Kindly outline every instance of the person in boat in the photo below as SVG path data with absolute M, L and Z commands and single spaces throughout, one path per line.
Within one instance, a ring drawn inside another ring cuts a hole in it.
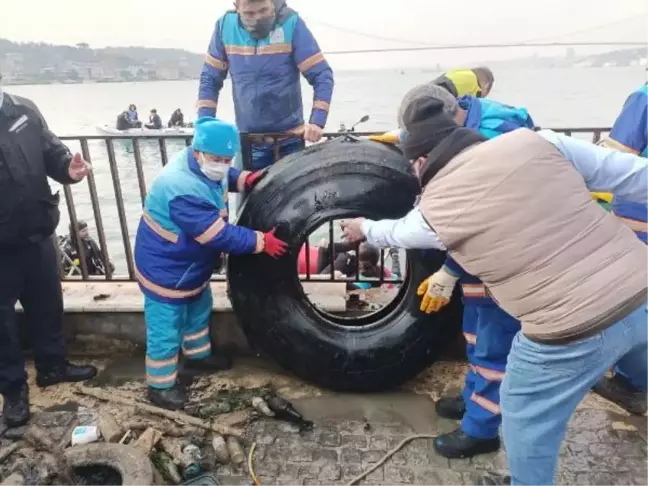
M 139 119 L 136 105 L 130 104 L 126 113 L 126 118 L 128 122 L 128 128 L 142 128 L 142 123 Z
M 177 127 L 183 127 L 185 126 L 184 121 L 184 116 L 180 108 L 177 108 L 172 114 L 170 119 L 168 123 L 168 127 L 170 128 Z
M 89 275 L 106 275 L 106 263 L 110 266 L 111 272 L 114 271 L 114 266 L 108 259 L 97 243 L 90 236 L 88 226 L 85 221 L 78 221 L 75 229 L 70 222 L 70 230 L 69 234 L 65 236 L 61 242 L 60 247 L 64 255 L 63 267 L 66 275 L 81 275 L 81 254 L 78 248 L 77 236 L 83 246 L 83 252 L 85 257 L 86 267 Z
M 234 100 L 237 127 L 243 132 L 258 134 L 284 134 L 277 139 L 257 134 L 251 138 L 251 168 L 255 170 L 265 168 L 274 162 L 274 144 L 278 143 L 280 157 L 302 150 L 305 142 L 316 142 L 321 139 L 327 119 L 334 86 L 333 72 L 323 55 L 314 37 L 299 14 L 287 6 L 285 0 L 235 0 L 236 10 L 228 12 L 218 20 L 210 42 L 201 76 L 197 106 L 199 116 L 215 116 L 220 92 L 228 72 L 233 80 Z M 301 73 L 314 89 L 312 109 L 308 121 L 304 120 L 300 80 Z
M 37 106 L 30 100 L 3 92 L 0 84 L 0 393 L 3 397 L 3 419 L 7 427 L 19 427 L 26 424 L 30 418 L 29 391 L 15 312 L 16 302 L 21 301 L 30 340 L 33 346 L 37 386 L 46 387 L 59 383 L 89 380 L 96 375 L 97 369 L 91 366 L 77 366 L 67 362 L 63 323 L 63 300 L 58 257 L 53 236 L 60 217 L 58 194 L 52 194 L 48 180 L 48 176 L 61 184 L 74 184 L 85 178 L 92 167 L 78 154 L 72 155 L 69 150 L 49 129 Z
M 130 129 L 134 127 L 128 118 L 128 113 L 129 112 L 125 111 L 118 115 L 116 123 L 116 129 L 122 131 Z
M 639 155 L 645 159 L 648 155 L 648 84 L 644 84 L 630 95 L 626 101 L 621 112 L 616 120 L 608 137 L 602 140 L 600 145 L 625 152 Z M 632 382 L 617 365 L 613 377 L 603 377 L 594 388 L 595 392 L 620 406 L 630 413 L 640 415 L 646 414 L 647 407 L 647 398 L 645 390 L 634 386 Z M 614 213 L 635 232 L 637 236 L 643 243 L 647 243 L 648 229 L 648 207 L 644 204 L 623 200 L 614 196 L 611 208 Z
M 187 400 L 184 389 L 176 382 L 180 349 L 186 359 L 185 367 L 195 370 L 214 371 L 228 368 L 231 364 L 228 356 L 221 352 L 211 352 L 209 323 L 213 306 L 210 279 L 214 268 L 218 266 L 222 254 L 266 254 L 275 258 L 285 254 L 286 244 L 275 236 L 274 229 L 264 233 L 228 223 L 227 202 L 228 192 L 249 191 L 263 176 L 265 171 L 240 171 L 231 167 L 231 162 L 239 148 L 239 132 L 233 124 L 211 117 L 203 117 L 196 122 L 192 146 L 183 150 L 162 171 L 154 181 L 146 198 L 144 212 L 138 227 L 135 244 L 136 276 L 145 298 L 145 319 L 147 334 L 146 374 L 150 402 L 167 409 L 182 409 Z
M 405 152 L 419 177 L 423 191 L 418 208 L 401 225 L 389 226 L 383 222 L 357 221 L 346 230 L 350 239 L 360 238 L 403 247 L 446 249 L 457 264 L 482 281 L 496 303 L 523 323 L 513 342 L 500 392 L 504 439 L 512 484 L 553 484 L 561 441 L 572 412 L 608 368 L 619 362 L 632 385 L 646 391 L 648 336 L 646 301 L 648 256 L 645 247 L 621 220 L 601 210 L 588 191 L 605 191 L 625 200 L 648 204 L 648 164 L 646 159 L 612 150 L 547 130 L 536 132 L 523 128 L 489 140 L 473 130 L 457 126 L 455 120 L 444 114 L 442 101 L 430 99 L 412 103 L 405 115 L 406 129 Z
M 500 404 L 500 388 L 513 338 L 520 328 L 520 323 L 496 304 L 480 279 L 466 272 L 449 254 L 442 268 L 421 285 L 418 294 L 424 296 L 421 309 L 425 313 L 437 312 L 448 304 L 457 283 L 461 285 L 464 306 L 463 329 L 470 368 L 465 379 L 464 389 L 460 395 L 442 398 L 435 404 L 437 415 L 461 421 L 460 427 L 451 433 L 439 435 L 433 443 L 438 453 L 446 457 L 467 457 L 495 451 L 500 448 L 499 429 L 501 423 Z M 458 100 L 443 87 L 433 84 L 426 84 L 414 89 L 419 95 L 413 99 L 406 97 L 399 108 L 399 126 L 406 127 L 405 117 L 413 104 L 428 100 L 440 103 L 444 114 L 454 120 L 458 126 L 469 128 L 486 138 L 491 139 L 520 128 L 534 128 L 533 120 L 525 108 L 512 107 L 490 100 L 467 96 Z M 376 245 L 376 235 L 368 240 Z
M 149 123 L 145 125 L 145 128 L 150 129 L 162 129 L 162 126 L 163 127 L 161 118 L 158 114 L 156 109 L 151 109 L 149 119 Z

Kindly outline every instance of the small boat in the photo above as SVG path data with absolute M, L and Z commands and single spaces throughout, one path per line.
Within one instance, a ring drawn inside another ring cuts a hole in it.
M 169 135 L 177 135 L 192 136 L 194 132 L 193 127 L 176 127 L 157 129 L 135 128 L 124 130 L 119 130 L 110 125 L 98 125 L 96 128 L 99 133 L 110 135 L 120 135 L 126 138 L 139 137 L 153 137 Z

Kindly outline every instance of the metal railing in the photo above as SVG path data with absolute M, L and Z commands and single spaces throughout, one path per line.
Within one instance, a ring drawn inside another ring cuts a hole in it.
M 178 150 L 191 144 L 191 136 L 176 134 L 149 136 L 144 134 L 135 136 L 125 135 L 67 136 L 59 137 L 74 150 L 74 143 L 85 159 L 93 165 L 93 170 L 87 178 L 87 191 L 83 183 L 73 186 L 62 186 L 70 228 L 76 228 L 80 219 L 80 206 L 85 205 L 83 211 L 92 213 L 90 228 L 96 231 L 103 269 L 102 275 L 90 275 L 84 245 L 76 231 L 74 237 L 79 258 L 77 262 L 67 262 L 69 276 L 61 272 L 63 280 L 86 280 L 135 281 L 135 269 L 133 255 L 133 235 L 129 230 L 139 221 L 147 192 L 147 184 L 169 161 L 168 151 L 171 144 Z M 356 277 L 341 279 L 336 277 L 334 271 L 335 253 L 332 245 L 335 240 L 334 221 L 329 221 L 328 229 L 330 276 L 313 277 L 311 270 L 310 240 L 304 242 L 306 273 L 299 276 L 303 281 L 321 280 L 339 282 L 359 281 L 371 283 L 399 283 L 401 275 L 394 279 L 386 279 L 383 272 L 378 280 L 361 278 L 359 268 L 359 252 L 356 246 Z M 287 134 L 254 134 L 242 133 L 241 139 L 242 168 L 251 168 L 252 154 L 252 143 L 261 140 L 272 142 L 275 161 L 279 156 L 279 142 Z M 571 136 L 586 137 L 597 144 L 609 128 L 558 128 L 553 130 Z M 378 134 L 382 132 L 340 132 L 324 134 L 326 140 L 342 136 L 364 137 Z M 106 213 L 109 209 L 116 212 L 116 217 L 106 222 Z M 117 267 L 114 272 L 111 265 L 111 253 L 119 255 L 115 262 Z M 384 270 L 385 254 L 380 250 L 380 268 Z M 214 280 L 226 279 L 224 275 L 214 275 Z M 119 240 L 121 244 L 120 251 L 114 252 Z M 88 194 L 91 208 L 87 208 Z M 67 263 L 62 260 L 62 267 Z

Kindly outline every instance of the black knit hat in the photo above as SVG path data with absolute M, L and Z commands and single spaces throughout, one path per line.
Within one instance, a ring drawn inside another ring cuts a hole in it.
M 444 105 L 441 100 L 434 98 L 420 98 L 411 102 L 403 115 L 403 121 L 407 133 L 407 137 L 404 144 L 404 154 L 411 160 L 417 159 L 428 154 L 443 140 L 459 128 L 455 121 L 443 112 Z

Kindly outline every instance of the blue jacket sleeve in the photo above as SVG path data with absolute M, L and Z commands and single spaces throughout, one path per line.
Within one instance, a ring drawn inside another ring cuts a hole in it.
M 216 249 L 221 252 L 237 255 L 259 253 L 263 248 L 263 234 L 246 228 L 236 226 L 228 223 L 220 217 L 219 210 L 212 202 L 196 196 L 184 195 L 173 198 L 170 202 L 170 216 L 174 223 L 199 243 Z
M 444 265 L 451 273 L 458 277 L 462 277 L 468 274 L 449 254 L 446 258 Z
M 321 127 L 325 127 L 333 94 L 334 80 L 333 72 L 321 51 L 316 40 L 302 19 L 298 17 L 293 37 L 293 53 L 294 59 L 300 71 L 314 90 L 313 107 L 310 118 L 310 123 Z
M 648 144 L 648 97 L 645 90 L 640 90 L 632 94 L 627 100 L 610 133 L 610 137 L 604 142 L 608 147 L 636 154 L 640 154 L 645 150 Z
M 594 192 L 609 192 L 624 200 L 648 204 L 648 160 L 644 158 L 628 153 L 596 146 L 591 143 L 568 136 L 556 133 L 550 130 L 542 130 L 537 132 L 554 145 L 582 176 L 588 189 Z
M 220 18 L 216 25 L 205 56 L 205 60 L 200 77 L 198 103 L 197 101 L 198 117 L 207 116 L 215 116 L 220 91 L 227 76 L 228 70 L 228 58 L 223 44 L 221 38 L 221 25 L 224 18 Z
M 230 167 L 228 174 L 228 188 L 229 192 L 237 193 L 241 193 L 245 192 L 245 179 L 252 173 L 249 171 L 242 171 L 234 167 Z

